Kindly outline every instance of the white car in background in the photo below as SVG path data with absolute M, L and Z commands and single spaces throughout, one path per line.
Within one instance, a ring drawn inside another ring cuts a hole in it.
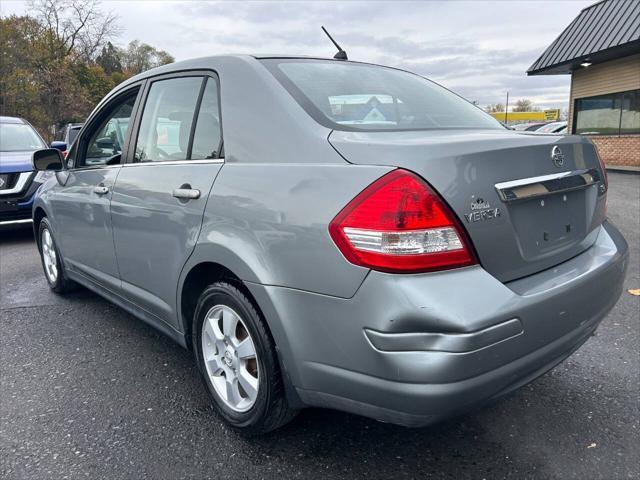
M 559 122 L 554 122 L 546 124 L 535 130 L 536 133 L 546 133 L 563 134 L 567 134 L 567 121 L 557 121 Z

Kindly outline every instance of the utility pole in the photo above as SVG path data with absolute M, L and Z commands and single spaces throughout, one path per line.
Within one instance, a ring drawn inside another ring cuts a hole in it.
M 504 122 L 506 126 L 508 119 L 508 114 L 509 96 L 509 92 L 507 91 L 506 101 L 505 110 L 505 115 Z

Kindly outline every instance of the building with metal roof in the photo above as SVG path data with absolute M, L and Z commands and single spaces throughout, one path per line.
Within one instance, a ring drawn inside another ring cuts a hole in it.
M 640 0 L 602 0 L 584 9 L 531 66 L 527 71 L 528 75 L 567 74 L 580 67 L 581 63 L 599 63 L 640 52 Z
M 578 15 L 527 70 L 527 75 L 546 75 L 571 74 L 571 87 L 569 107 L 568 128 L 570 133 L 588 135 L 598 146 L 601 155 L 609 166 L 616 165 L 640 170 L 640 0 L 602 0 L 582 10 Z

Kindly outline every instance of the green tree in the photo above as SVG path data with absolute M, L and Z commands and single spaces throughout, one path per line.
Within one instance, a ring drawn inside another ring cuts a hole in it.
M 122 66 L 120 58 L 121 56 L 120 49 L 114 46 L 111 42 L 107 42 L 106 46 L 103 46 L 101 52 L 96 59 L 96 64 L 102 67 L 105 73 L 108 75 L 118 72 L 122 73 Z
M 33 101 L 38 95 L 38 79 L 35 73 L 35 63 L 32 57 L 32 52 L 35 40 L 40 30 L 40 25 L 36 20 L 29 17 L 20 17 L 13 16 L 6 18 L 0 18 L 0 110 L 4 116 L 15 112 L 19 113 L 30 112 L 35 123 L 43 120 L 44 114 L 40 106 Z
M 500 103 L 495 103 L 497 104 L 492 104 L 488 105 L 485 107 L 485 111 L 489 113 L 503 112 L 505 111 L 505 107 L 504 105 Z
M 35 0 L 30 3 L 31 11 L 27 16 L 0 17 L 0 114 L 26 117 L 46 138 L 51 139 L 51 125 L 61 126 L 68 122 L 84 121 L 93 108 L 110 90 L 130 76 L 152 67 L 173 61 L 172 57 L 166 52 L 137 41 L 122 50 L 109 41 L 119 33 L 114 13 L 101 11 L 98 0 Z
M 131 76 L 155 67 L 174 62 L 174 58 L 167 52 L 162 50 L 158 50 L 147 44 L 135 40 L 130 42 L 126 49 L 121 50 L 120 56 L 124 72 Z
M 539 111 L 539 108 L 538 108 L 534 106 L 532 101 L 528 99 L 520 99 L 516 101 L 516 105 L 513 109 L 514 112 L 526 112 Z

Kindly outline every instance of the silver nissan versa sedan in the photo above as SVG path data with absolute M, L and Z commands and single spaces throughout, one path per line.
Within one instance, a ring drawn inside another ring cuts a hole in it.
M 192 350 L 217 411 L 231 426 L 253 435 L 278 428 L 304 406 L 329 407 L 403 425 L 419 427 L 468 410 L 526 384 L 564 360 L 591 336 L 620 296 L 628 257 L 626 240 L 606 219 L 607 177 L 594 145 L 580 136 L 536 135 L 511 131 L 462 98 L 420 76 L 393 68 L 335 59 L 237 55 L 197 59 L 163 66 L 130 79 L 108 94 L 90 116 L 65 160 L 56 150 L 40 150 L 32 155 L 36 169 L 56 172 L 39 190 L 32 212 L 47 283 L 56 293 L 64 293 L 77 283 L 93 290 Z

